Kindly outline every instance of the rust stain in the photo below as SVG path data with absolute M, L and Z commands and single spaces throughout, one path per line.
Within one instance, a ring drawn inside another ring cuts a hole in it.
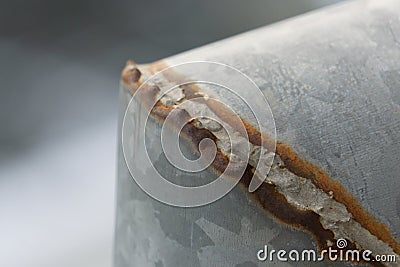
M 375 218 L 361 206 L 361 203 L 338 182 L 334 180 L 323 170 L 314 164 L 303 159 L 288 145 L 282 142 L 276 142 L 276 152 L 285 164 L 287 169 L 294 174 L 311 180 L 315 185 L 326 193 L 333 192 L 334 199 L 345 206 L 352 215 L 355 220 L 377 238 L 386 243 L 398 254 L 400 254 L 400 246 L 386 225 Z M 299 210 L 288 202 L 283 194 L 277 191 L 274 185 L 263 183 L 256 191 L 251 194 L 263 208 L 279 221 L 310 233 L 318 243 L 319 250 L 326 249 L 328 240 L 335 244 L 334 236 L 332 232 L 323 228 L 320 222 L 320 215 L 308 210 Z M 183 136 L 193 144 L 195 149 L 198 150 L 198 144 L 204 138 L 209 138 L 216 141 L 216 137 L 207 129 L 198 129 L 195 125 L 195 120 L 187 124 L 182 130 Z M 139 80 L 140 72 L 138 68 L 132 61 L 128 61 L 126 66 L 122 73 L 121 79 L 124 86 L 134 93 L 141 84 Z M 267 135 L 262 135 L 253 125 L 242 119 L 250 142 L 255 145 L 262 145 L 268 149 L 275 148 L 275 142 Z M 211 110 L 226 122 L 236 129 L 241 129 L 235 126 L 236 121 L 230 111 L 221 107 L 217 102 L 210 100 L 204 100 Z M 142 90 L 137 96 L 141 104 L 150 109 L 150 103 L 153 103 L 159 91 L 158 86 L 147 86 L 146 90 Z M 165 105 L 158 101 L 151 111 L 151 116 L 162 122 L 173 108 Z M 229 162 L 229 158 L 218 149 L 217 154 L 212 164 L 214 171 L 218 173 L 224 172 Z M 155 73 L 169 67 L 164 62 L 159 61 L 142 67 L 151 73 Z M 249 164 L 239 183 L 247 188 L 254 174 L 252 168 Z M 198 92 L 198 87 L 191 85 L 185 85 L 183 89 L 187 99 L 195 97 Z M 180 79 L 178 74 L 169 72 L 167 79 Z M 187 119 L 191 116 L 184 110 L 181 115 L 183 119 Z M 354 243 L 348 242 L 347 250 L 356 248 Z M 384 266 L 378 262 L 368 262 L 374 266 Z
M 136 67 L 136 63 L 134 61 L 130 60 L 128 60 L 124 69 L 123 70 L 121 77 L 123 83 L 127 85 L 133 84 L 131 83 L 138 84 L 140 81 L 141 73 L 139 69 Z
M 276 147 L 276 151 L 281 157 L 281 158 L 285 163 L 289 171 L 299 176 L 310 179 L 320 188 L 326 193 L 333 192 L 334 198 L 337 201 L 345 205 L 356 221 L 379 239 L 390 245 L 398 255 L 400 252 L 400 246 L 392 235 L 389 228 L 385 224 L 380 222 L 361 206 L 361 204 L 357 198 L 350 193 L 338 182 L 329 177 L 326 172 L 312 163 L 306 161 L 297 155 L 295 151 L 288 145 L 279 141 Z

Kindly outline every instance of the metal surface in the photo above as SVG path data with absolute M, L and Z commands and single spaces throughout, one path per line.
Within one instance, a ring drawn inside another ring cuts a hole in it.
M 262 28 L 166 59 L 163 64 L 171 65 L 194 60 L 207 60 L 220 62 L 236 67 L 256 82 L 269 102 L 274 116 L 277 129 L 277 141 L 286 143 L 303 159 L 314 164 L 326 172 L 333 181 L 337 181 L 376 219 L 386 225 L 397 242 L 400 238 L 400 181 L 399 177 L 400 139 L 400 1 L 360 1 L 323 10 L 271 26 Z M 314 247 L 312 240 L 306 233 L 288 230 L 286 226 L 274 220 L 242 188 L 237 187 L 221 200 L 203 207 L 188 209 L 171 207 L 153 200 L 138 188 L 130 176 L 120 151 L 119 166 L 115 266 L 261 266 L 266 264 L 257 261 L 256 252 L 265 245 L 275 249 L 300 250 Z M 126 104 L 131 94 L 123 88 L 120 100 Z M 343 265 L 344 263 L 307 263 L 303 266 Z M 268 262 L 277 266 L 300 266 L 300 263 Z M 162 163 L 161 167 L 171 174 L 177 174 Z M 347 209 L 352 210 L 351 204 L 347 204 Z M 251 118 L 240 114 L 251 122 Z M 185 180 L 183 176 L 177 179 Z

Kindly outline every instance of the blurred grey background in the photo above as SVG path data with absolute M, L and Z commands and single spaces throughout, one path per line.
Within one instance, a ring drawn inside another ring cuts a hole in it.
M 0 0 L 0 202 L 0 266 L 14 267 L 81 266 L 111 266 L 114 219 L 115 162 L 117 135 L 118 91 L 119 76 L 126 59 L 130 58 L 140 63 L 149 62 L 248 30 L 334 3 L 340 0 L 256 0 L 244 2 L 240 0 L 204 1 L 104 1 L 82 0 L 59 1 L 41 0 L 34 1 L 10 0 Z

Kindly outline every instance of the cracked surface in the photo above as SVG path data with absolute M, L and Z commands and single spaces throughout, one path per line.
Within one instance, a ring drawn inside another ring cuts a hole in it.
M 335 244 L 335 239 L 344 238 L 353 244 L 346 249 L 373 250 L 373 255 L 388 254 L 396 255 L 398 261 L 399 256 L 389 244 L 382 241 L 354 219 L 352 214 L 345 205 L 336 200 L 335 194 L 338 190 L 333 187 L 333 191 L 326 192 L 326 188 L 318 188 L 318 181 L 309 178 L 305 178 L 298 174 L 298 171 L 293 172 L 289 170 L 281 156 L 286 157 L 286 162 L 299 165 L 293 158 L 287 159 L 289 157 L 298 157 L 292 150 L 290 155 L 285 155 L 278 147 L 277 154 L 270 151 L 260 157 L 274 157 L 274 161 L 270 171 L 268 166 L 258 169 L 257 176 L 267 177 L 262 187 L 253 194 L 263 200 L 263 187 L 269 187 L 270 195 L 280 194 L 281 198 L 274 199 L 284 205 L 291 206 L 292 216 L 304 216 L 303 211 L 315 213 L 314 222 L 321 225 L 320 229 L 311 227 L 312 223 L 306 222 L 297 225 L 289 220 L 285 222 L 294 226 L 311 232 L 316 238 L 320 249 L 326 248 L 330 244 Z M 229 158 L 231 143 L 245 143 L 250 146 L 249 168 L 256 168 L 259 159 L 260 143 L 252 142 L 241 133 L 237 131 L 233 138 L 229 139 L 226 132 L 219 123 L 208 119 L 198 118 L 194 124 L 194 128 L 208 130 L 216 137 L 215 142 L 220 151 L 220 157 L 224 157 L 228 160 L 244 161 L 248 158 L 233 150 L 234 157 Z M 207 105 L 208 96 L 197 88 L 192 86 L 188 95 L 193 94 L 196 90 L 196 95 L 204 97 L 204 101 L 186 101 L 185 89 L 176 88 L 161 97 L 158 105 L 164 105 L 164 109 L 175 109 L 177 104 L 185 102 L 184 110 L 190 117 L 194 118 L 199 116 L 218 117 L 218 107 Z M 226 164 L 214 160 L 213 166 L 217 172 L 222 172 Z M 146 97 L 154 98 L 161 94 L 159 90 L 149 90 Z M 279 210 L 270 209 L 271 214 L 280 219 L 279 214 L 282 210 L 281 205 Z M 151 113 L 157 118 L 163 120 L 166 114 L 161 116 L 155 112 Z M 219 116 L 221 120 L 228 124 L 223 127 L 231 127 L 228 121 L 224 121 L 224 116 Z M 192 140 L 196 147 L 200 140 Z M 134 90 L 139 84 L 130 87 Z M 388 263 L 388 267 L 397 265 Z M 252 176 L 251 170 L 247 175 Z M 128 62 L 128 69 L 132 68 Z M 342 195 L 347 192 L 338 192 Z M 247 129 L 248 132 L 255 129 Z M 189 135 L 189 139 L 194 137 Z M 261 203 L 269 205 L 271 203 Z M 366 216 L 372 217 L 368 213 Z

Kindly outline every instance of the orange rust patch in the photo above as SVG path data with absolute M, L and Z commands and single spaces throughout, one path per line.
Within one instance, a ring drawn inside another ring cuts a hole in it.
M 287 202 L 286 198 L 277 190 L 275 186 L 264 182 L 255 192 L 251 193 L 251 195 L 255 201 L 257 203 L 273 217 L 277 220 L 283 223 L 304 231 L 310 234 L 316 241 L 320 252 L 328 249 L 327 240 L 331 241 L 333 244 L 331 248 L 335 250 L 340 250 L 337 246 L 333 233 L 329 230 L 324 229 L 320 221 L 320 215 L 308 210 L 300 210 L 291 204 Z M 252 176 L 246 172 L 241 181 L 241 183 L 246 191 L 250 183 Z M 351 261 L 354 263 L 361 264 L 368 264 L 372 266 L 385 266 L 379 262 L 367 262 L 361 259 L 359 262 L 355 261 Z M 348 245 L 342 249 L 344 253 L 349 250 L 357 250 L 356 245 L 348 240 Z M 362 252 L 365 250 L 359 250 Z
M 323 170 L 314 164 L 303 159 L 287 144 L 280 142 L 276 142 L 276 152 L 281 158 L 288 170 L 298 176 L 312 180 L 314 184 L 328 194 L 332 190 L 335 201 L 344 204 L 355 220 L 377 238 L 390 245 L 398 255 L 400 252 L 400 246 L 396 240 L 392 235 L 389 228 L 385 224 L 380 222 L 365 209 L 361 205 L 358 199 L 346 190 L 339 182 L 334 180 Z M 244 125 L 246 129 L 250 142 L 255 145 L 261 145 L 261 134 L 255 127 L 243 119 Z M 267 149 L 271 149 L 273 146 L 273 140 L 268 135 L 264 134 L 263 137 L 263 146 Z M 217 106 L 209 106 L 219 117 L 220 112 Z M 221 119 L 228 118 L 224 114 Z M 229 118 L 225 122 L 230 123 Z M 231 124 L 232 128 L 236 126 Z
M 328 249 L 327 241 L 329 240 L 334 244 L 332 249 L 340 250 L 336 246 L 336 241 L 331 230 L 324 229 L 320 221 L 320 215 L 308 210 L 300 210 L 288 202 L 284 195 L 279 192 L 274 185 L 264 183 L 255 191 L 249 195 L 260 205 L 262 209 L 268 212 L 272 217 L 281 222 L 301 230 L 309 233 L 316 240 L 319 252 Z M 192 146 L 199 153 L 198 147 L 201 140 L 205 138 L 209 138 L 215 141 L 218 139 L 208 130 L 196 128 L 193 121 L 185 125 L 182 129 L 182 135 Z M 214 172 L 221 174 L 225 171 L 229 163 L 229 159 L 219 148 L 211 166 Z M 152 118 L 160 122 L 164 121 L 173 108 L 164 106 L 161 102 L 157 102 L 151 113 Z M 247 189 L 254 174 L 254 168 L 247 164 L 245 171 L 240 180 L 240 184 Z M 228 177 L 237 177 L 237 170 L 241 170 L 244 166 L 238 164 L 231 169 L 232 170 L 225 173 Z M 369 264 L 372 266 L 385 266 L 378 262 L 366 262 L 361 260 L 360 262 L 352 261 L 353 263 L 364 264 Z M 186 111 L 182 110 L 179 115 L 183 121 L 191 117 Z M 355 244 L 348 241 L 348 246 L 342 250 L 344 251 L 357 249 Z
M 296 152 L 288 145 L 282 142 L 278 142 L 276 148 L 276 153 L 281 156 L 281 157 L 288 169 L 293 173 L 299 176 L 310 179 L 320 188 L 325 192 L 328 193 L 332 191 L 335 200 L 343 204 L 353 216 L 356 221 L 379 239 L 390 245 L 398 255 L 400 252 L 400 246 L 392 235 L 389 228 L 385 224 L 380 222 L 367 211 L 363 208 L 357 198 L 350 193 L 338 182 L 329 177 L 327 173 L 312 163 L 306 161 L 296 154 Z
M 261 206 L 265 210 L 272 214 L 275 219 L 310 233 L 316 239 L 319 250 L 327 249 L 327 240 L 334 241 L 334 236 L 332 232 L 323 228 L 320 221 L 320 216 L 312 211 L 300 210 L 291 204 L 287 202 L 286 198 L 281 193 L 277 191 L 274 185 L 263 183 L 256 191 L 251 194 Z M 157 86 L 149 86 L 140 94 L 135 95 L 140 99 L 140 103 L 148 110 L 152 110 L 150 114 L 152 118 L 160 122 L 164 121 L 173 108 L 166 106 L 159 101 L 152 107 L 148 103 L 154 102 L 157 96 Z M 189 142 L 198 153 L 199 142 L 205 138 L 211 138 L 215 143 L 217 139 L 208 129 L 198 129 L 195 125 L 194 121 L 191 121 L 182 128 L 182 134 Z M 216 156 L 211 165 L 212 169 L 218 174 L 223 173 L 229 164 L 229 158 L 218 148 Z M 247 164 L 245 171 L 239 182 L 247 188 L 254 174 L 253 168 Z M 191 117 L 186 111 L 182 110 L 178 114 L 180 120 L 187 121 Z M 227 173 L 227 177 L 231 176 L 235 177 L 235 173 L 231 174 Z M 242 169 L 244 165 L 239 165 L 237 169 Z M 147 97 L 147 101 L 142 98 Z
M 127 87 L 134 85 L 132 84 L 136 84 L 140 85 L 140 81 L 141 73 L 139 69 L 137 67 L 135 62 L 131 60 L 128 60 L 126 63 L 125 67 L 122 72 L 121 77 L 122 83 Z
M 400 246 L 396 240 L 392 235 L 389 228 L 375 218 L 366 210 L 361 205 L 358 199 L 346 190 L 339 182 L 334 180 L 323 170 L 314 164 L 303 159 L 288 145 L 282 142 L 276 142 L 276 152 L 285 164 L 288 170 L 296 175 L 309 179 L 327 194 L 332 190 L 335 201 L 344 204 L 355 220 L 372 234 L 382 241 L 388 244 L 398 254 L 400 254 Z M 327 240 L 332 240 L 332 232 L 320 228 L 319 215 L 310 215 L 309 212 L 300 211 L 287 202 L 284 196 L 278 192 L 268 184 L 264 183 L 261 187 L 254 192 L 255 197 L 265 210 L 269 211 L 273 216 L 287 224 L 292 225 L 298 228 L 311 232 L 318 242 L 320 248 L 325 246 Z M 261 134 L 253 125 L 242 119 L 250 142 L 255 145 L 262 145 L 267 149 L 274 147 L 274 139 L 263 133 L 263 144 L 261 141 Z M 214 101 L 207 100 L 206 104 L 222 119 L 236 129 L 240 129 L 242 127 L 235 127 L 236 119 L 232 119 L 232 115 L 230 111 L 221 107 Z M 132 71 L 124 69 L 122 77 L 123 83 L 134 92 L 140 84 L 134 82 Z M 221 172 L 226 166 L 228 159 L 223 155 L 221 151 L 218 151 L 216 159 L 213 163 L 213 167 L 217 172 Z M 164 62 L 159 61 L 152 64 L 146 65 L 146 69 L 152 73 L 154 73 L 168 67 Z M 172 108 L 163 105 L 162 103 L 158 102 L 155 109 L 158 118 L 163 120 L 164 115 L 168 113 Z M 139 96 L 141 102 L 145 105 L 157 94 L 157 90 L 152 85 L 145 96 Z M 186 85 L 182 88 L 187 98 L 195 97 L 198 92 L 198 87 L 194 85 Z M 167 79 L 171 79 L 179 80 L 179 74 L 169 72 Z M 196 132 L 204 129 L 197 129 L 186 133 L 189 137 L 196 136 Z M 242 183 L 246 184 L 248 175 L 246 170 Z

